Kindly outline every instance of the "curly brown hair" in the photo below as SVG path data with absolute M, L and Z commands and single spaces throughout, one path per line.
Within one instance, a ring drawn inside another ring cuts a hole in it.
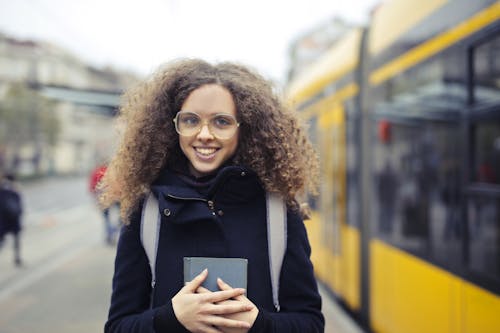
M 290 205 L 298 207 L 296 197 L 308 193 L 316 193 L 318 170 L 317 157 L 296 114 L 287 108 L 274 92 L 271 84 L 262 77 L 244 66 L 226 62 L 213 65 L 202 60 L 192 59 L 185 59 L 172 62 L 160 68 L 153 76 L 125 94 L 123 104 L 120 109 L 120 118 L 125 126 L 122 140 L 116 153 L 109 165 L 103 183 L 103 195 L 101 199 L 104 206 L 108 206 L 114 201 L 121 202 L 121 214 L 124 222 L 128 224 L 130 215 L 136 209 L 163 168 L 175 165 L 184 157 L 179 145 L 179 140 L 172 120 L 192 91 L 204 85 L 215 84 L 225 87 L 232 95 L 237 109 L 237 117 L 240 124 L 238 147 L 232 159 L 234 164 L 246 166 L 256 172 L 266 191 L 281 193 Z

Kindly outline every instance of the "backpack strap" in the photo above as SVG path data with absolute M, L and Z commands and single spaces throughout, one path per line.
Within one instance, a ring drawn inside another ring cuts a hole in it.
M 281 196 L 276 193 L 266 194 L 266 200 L 268 243 L 268 251 L 272 289 L 273 303 L 277 311 L 280 312 L 279 295 L 279 279 L 283 260 L 286 248 L 287 231 L 286 214 L 286 206 Z M 144 249 L 148 258 L 152 277 L 151 285 L 153 289 L 156 283 L 155 270 L 157 252 L 161 221 L 157 200 L 151 192 L 147 197 L 143 206 L 141 220 L 140 238 Z
M 144 249 L 148 258 L 152 276 L 151 287 L 154 288 L 156 281 L 155 272 L 156 274 L 155 268 L 159 237 L 160 229 L 161 217 L 159 213 L 159 208 L 157 200 L 152 193 L 149 193 L 143 206 L 141 220 L 140 238 Z
M 281 269 L 286 248 L 287 231 L 286 214 L 286 206 L 281 196 L 276 193 L 266 193 L 267 215 L 268 246 L 270 271 L 271 276 L 273 303 L 277 312 L 280 312 L 279 295 L 279 282 Z

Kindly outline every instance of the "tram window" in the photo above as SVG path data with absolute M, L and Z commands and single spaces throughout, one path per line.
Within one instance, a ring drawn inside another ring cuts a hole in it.
M 378 143 L 374 148 L 375 164 L 374 176 L 375 178 L 373 191 L 376 205 L 377 234 L 386 237 L 394 242 L 400 247 L 407 249 L 415 253 L 425 254 L 428 248 L 429 218 L 432 184 L 435 184 L 436 173 L 435 160 L 432 145 L 429 144 L 434 141 L 429 135 L 433 134 L 420 125 L 416 124 L 409 125 L 393 124 L 391 130 L 391 142 Z
M 468 227 L 469 231 L 469 268 L 473 271 L 481 274 L 496 280 L 500 279 L 500 198 L 475 197 L 469 201 L 468 213 L 469 215 L 468 219 L 469 223 Z
M 487 42 L 477 47 L 474 51 L 474 98 L 477 103 L 489 102 L 498 102 L 500 99 L 500 35 L 498 35 Z
M 392 98 L 407 94 L 414 94 L 420 87 L 427 86 L 430 84 L 441 81 L 445 74 L 445 68 L 443 59 L 439 57 L 435 57 L 422 63 L 418 66 L 412 68 L 393 77 L 389 86 L 390 90 L 390 94 Z
M 473 174 L 472 176 L 474 181 L 478 182 L 494 184 L 500 184 L 500 123 L 497 122 L 480 123 L 475 126 L 473 152 L 474 159 Z
M 453 47 L 425 60 L 413 67 L 397 74 L 393 77 L 377 87 L 370 92 L 371 101 L 374 103 L 382 101 L 386 102 L 397 103 L 419 102 L 425 104 L 432 105 L 437 108 L 447 110 L 460 109 L 466 106 L 467 102 L 467 89 L 466 85 L 467 79 L 467 55 L 461 48 Z M 419 111 L 424 112 L 428 112 L 427 108 L 420 108 Z M 408 104 L 403 110 L 408 111 Z
M 460 214 L 460 168 L 461 164 L 458 145 L 459 128 L 457 123 L 432 122 L 428 121 L 417 121 L 413 123 L 392 123 L 390 140 L 386 142 L 377 142 L 374 147 L 374 169 L 373 207 L 375 221 L 373 230 L 374 234 L 407 251 L 439 263 L 449 268 L 460 268 L 462 263 L 461 241 L 464 227 Z

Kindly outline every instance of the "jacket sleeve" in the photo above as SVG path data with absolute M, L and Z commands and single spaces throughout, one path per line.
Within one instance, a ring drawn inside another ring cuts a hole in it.
M 122 227 L 117 247 L 113 280 L 111 302 L 108 318 L 104 331 L 108 333 L 148 333 L 170 331 L 175 331 L 183 328 L 175 316 L 170 302 L 160 307 L 150 309 L 151 283 L 151 274 L 148 260 L 140 239 L 140 213 L 133 216 L 129 225 Z M 158 319 L 161 315 L 161 329 L 157 329 Z
M 304 223 L 297 213 L 288 212 L 287 219 L 287 247 L 280 276 L 279 299 L 281 308 L 280 312 L 270 312 L 259 308 L 259 314 L 252 328 L 249 333 L 324 333 L 324 319 L 321 309 L 321 298 L 317 286 L 310 257 L 311 251 Z

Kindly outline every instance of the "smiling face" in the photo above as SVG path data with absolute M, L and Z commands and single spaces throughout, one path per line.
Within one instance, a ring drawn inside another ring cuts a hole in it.
M 209 130 L 207 122 L 210 118 L 217 114 L 228 114 L 236 118 L 236 106 L 230 92 L 225 88 L 219 85 L 213 84 L 208 84 L 200 87 L 191 92 L 182 105 L 181 110 L 197 113 L 204 123 L 200 131 L 196 134 L 189 136 L 185 136 L 179 135 L 179 141 L 181 149 L 189 161 L 189 170 L 191 174 L 197 177 L 207 175 L 215 171 L 235 153 L 238 143 L 239 130 L 237 129 L 234 135 L 227 139 L 220 139 L 214 136 Z

